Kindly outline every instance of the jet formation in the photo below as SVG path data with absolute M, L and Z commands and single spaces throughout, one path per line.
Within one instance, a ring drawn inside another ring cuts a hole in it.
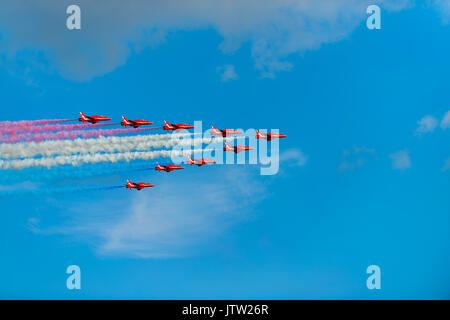
M 193 159 L 192 157 L 188 156 L 188 164 L 193 165 L 202 166 L 206 164 L 211 164 L 216 163 L 216 161 L 208 159 Z
M 143 125 L 150 125 L 154 123 L 149 121 L 137 119 L 138 120 L 129 120 L 122 116 L 122 120 L 121 125 L 126 127 L 128 126 L 132 126 L 133 128 L 137 128 Z
M 139 191 L 145 188 L 150 187 L 154 187 L 155 185 L 148 183 L 138 182 L 140 183 L 132 182 L 129 180 L 127 180 L 126 188 L 133 189 L 137 189 Z
M 121 126 L 137 128 L 144 125 L 150 125 L 154 123 L 150 121 L 137 119 L 135 120 L 129 120 L 124 116 L 122 116 Z M 95 115 L 87 116 L 83 113 L 81 111 L 79 121 L 84 123 L 87 122 L 93 124 L 104 121 L 113 120 L 108 117 Z M 163 130 L 172 131 L 176 131 L 196 128 L 192 125 L 178 123 L 180 124 L 175 124 L 164 121 Z M 243 133 L 242 131 L 231 129 L 218 129 L 213 126 L 211 128 L 211 135 L 226 137 L 230 135 Z M 150 183 L 138 182 L 132 182 L 128 179 L 125 187 L 131 190 L 135 189 L 139 191 L 145 188 L 156 186 Z M 287 137 L 286 135 L 277 133 L 268 133 L 264 134 L 257 130 L 256 139 L 263 139 L 270 141 L 274 139 Z M 200 166 L 217 163 L 216 161 L 209 159 L 194 159 L 189 155 L 187 159 L 187 164 Z M 238 153 L 249 150 L 254 150 L 254 148 L 243 145 L 232 146 L 225 142 L 224 151 L 228 151 Z M 154 170 L 159 171 L 172 172 L 172 171 L 184 169 L 182 166 L 170 164 L 162 165 L 158 163 Z
M 80 112 L 80 117 L 78 120 L 84 123 L 84 122 L 88 122 L 94 124 L 98 123 L 98 122 L 111 120 L 113 119 L 103 116 L 94 115 L 92 116 L 86 116 L 84 113 Z
M 224 151 L 229 151 L 237 153 L 239 153 L 243 151 L 250 150 L 254 150 L 254 148 L 247 146 L 240 145 L 236 146 L 230 146 L 226 141 L 225 144 Z
M 240 134 L 244 132 L 232 129 L 220 129 L 222 130 L 216 129 L 213 125 L 212 127 L 211 134 L 214 135 L 222 135 L 222 137 L 225 137 L 232 134 Z
M 157 167 L 156 165 L 155 170 L 160 171 L 171 172 L 175 170 L 185 169 L 184 168 L 184 167 L 176 165 L 170 165 L 172 164 L 167 165 L 163 165 L 157 164 Z
M 264 134 L 262 133 L 258 130 L 256 130 L 257 133 L 256 138 L 259 139 L 265 139 L 269 141 L 270 141 L 277 138 L 283 138 L 287 137 L 286 135 L 282 134 L 274 133 L 270 133 Z
M 164 123 L 163 130 L 172 131 L 170 130 L 175 131 L 186 129 L 190 129 L 195 128 L 194 126 L 185 124 L 171 124 L 166 121 L 164 121 Z

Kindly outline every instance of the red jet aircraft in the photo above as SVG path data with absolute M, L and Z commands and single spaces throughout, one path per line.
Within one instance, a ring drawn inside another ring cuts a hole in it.
M 142 125 L 150 125 L 154 123 L 149 121 L 137 119 L 138 120 L 129 120 L 122 116 L 122 120 L 121 125 L 127 127 L 127 126 L 131 126 L 134 128 L 136 128 Z
M 175 130 L 190 129 L 194 128 L 194 126 L 185 124 L 171 124 L 166 121 L 164 121 L 165 126 L 164 124 L 163 129 L 166 130 Z
M 188 156 L 188 164 L 192 165 L 203 166 L 201 165 L 216 163 L 216 161 L 208 159 L 193 159 L 192 157 Z
M 212 126 L 211 134 L 214 135 L 223 135 L 221 136 L 226 137 L 228 135 L 235 134 L 239 134 L 243 132 L 241 131 L 240 131 L 232 129 L 224 129 L 220 130 Z
M 288 137 L 286 135 L 282 134 L 274 133 L 270 133 L 264 134 L 262 133 L 258 130 L 256 130 L 257 133 L 256 138 L 259 139 L 265 139 L 269 141 L 273 139 L 280 138 Z
M 162 165 L 158 164 L 155 168 L 155 170 L 169 172 L 180 169 L 184 169 L 184 167 L 176 165 Z
M 230 146 L 226 141 L 225 144 L 224 151 L 232 151 L 236 153 L 238 153 L 247 150 L 254 150 L 254 148 L 247 146 Z
M 154 187 L 154 185 L 153 184 L 145 183 L 136 183 L 132 182 L 129 180 L 127 180 L 126 188 L 133 189 L 137 189 L 139 191 L 143 189 L 143 188 L 150 187 Z
M 84 122 L 88 122 L 94 124 L 101 121 L 105 121 L 112 120 L 112 119 L 107 117 L 95 115 L 93 116 L 87 116 L 81 112 L 80 113 L 80 118 L 77 120 Z

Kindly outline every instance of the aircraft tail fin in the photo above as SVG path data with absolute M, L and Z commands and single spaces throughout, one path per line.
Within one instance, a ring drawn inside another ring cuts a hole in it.
M 213 133 L 216 134 L 220 134 L 221 133 L 220 130 L 219 130 L 213 126 L 211 126 L 212 130 Z
M 264 135 L 258 130 L 256 130 L 257 136 L 257 138 L 264 138 Z
M 84 124 L 85 120 L 86 122 L 88 118 L 83 114 L 85 113 L 80 112 L 80 118 L 78 120 L 83 122 Z

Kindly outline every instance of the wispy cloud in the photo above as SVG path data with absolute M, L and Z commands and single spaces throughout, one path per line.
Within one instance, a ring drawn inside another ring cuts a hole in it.
M 375 159 L 376 153 L 375 149 L 370 148 L 363 146 L 359 147 L 355 147 L 352 151 L 347 150 L 343 150 L 342 155 L 342 161 L 338 167 L 338 170 L 342 172 L 355 170 L 357 168 L 361 167 L 369 161 Z
M 394 169 L 403 170 L 411 167 L 411 161 L 409 155 L 409 151 L 407 150 L 401 150 L 396 152 L 389 155 L 392 161 L 392 168 Z
M 418 123 L 418 127 L 415 131 L 415 135 L 421 135 L 426 133 L 430 133 L 432 132 L 439 126 L 444 130 L 450 128 L 450 110 L 443 115 L 443 116 L 439 124 L 439 120 L 435 117 L 430 115 L 425 116 L 417 122 Z
M 39 189 L 39 184 L 27 181 L 23 181 L 25 182 L 21 182 L 7 185 L 0 185 L 0 192 L 3 191 L 11 191 L 24 189 L 29 190 L 35 190 Z
M 243 43 L 249 43 L 251 47 L 251 54 L 256 67 L 263 77 L 273 77 L 277 72 L 291 69 L 291 64 L 285 59 L 290 55 L 320 48 L 322 44 L 341 40 L 351 33 L 366 18 L 365 11 L 369 4 L 380 4 L 387 10 L 400 10 L 411 6 L 412 0 L 380 0 L 376 1 L 364 0 L 324 0 L 320 1 L 304 0 L 293 1 L 289 0 L 232 0 L 226 1 L 208 0 L 179 1 L 181 0 L 157 1 L 129 0 L 125 6 L 121 0 L 76 1 L 81 8 L 82 30 L 68 31 L 64 25 L 64 13 L 67 6 L 73 2 L 66 0 L 62 1 L 44 0 L 32 2 L 24 0 L 0 1 L 0 27 L 3 32 L 0 42 L 0 55 L 4 64 L 15 69 L 17 57 L 22 57 L 23 65 L 33 65 L 30 61 L 40 61 L 38 71 L 42 70 L 57 71 L 66 78 L 82 81 L 105 74 L 124 64 L 133 51 L 139 51 L 148 46 L 152 47 L 164 41 L 166 33 L 170 31 L 214 28 L 223 39 L 220 49 L 225 53 L 231 53 L 239 49 Z M 446 11 L 445 1 L 435 1 L 435 5 Z M 32 70 L 28 70 L 27 75 L 32 78 Z
M 64 206 L 71 209 L 72 220 L 63 225 L 41 228 L 34 222 L 30 231 L 45 234 L 61 234 L 78 238 L 95 246 L 98 253 L 102 255 L 110 255 L 131 256 L 143 258 L 156 258 L 184 256 L 194 254 L 196 250 L 206 246 L 226 229 L 248 217 L 254 204 L 265 198 L 265 187 L 258 182 L 256 174 L 248 172 L 248 168 L 214 168 L 204 167 L 191 174 L 180 177 L 172 176 L 169 182 L 163 175 L 151 181 L 157 185 L 154 189 L 133 193 L 123 193 L 119 196 L 102 202 L 101 206 L 79 203 L 75 206 Z
M 450 157 L 446 159 L 444 165 L 442 169 L 443 172 L 445 172 L 449 170 L 450 170 Z
M 418 127 L 415 132 L 416 135 L 425 134 L 423 133 L 433 132 L 438 125 L 438 120 L 434 117 L 430 115 L 426 115 L 422 119 L 418 121 Z
M 293 149 L 288 149 L 284 151 L 281 153 L 279 158 L 280 162 L 284 162 L 292 166 L 304 166 L 309 158 L 302 152 L 302 150 L 295 148 L 291 148 Z
M 235 71 L 235 67 L 232 65 L 223 65 L 225 66 L 218 67 L 217 70 L 219 72 L 220 76 L 222 82 L 226 82 L 232 80 L 237 80 L 238 78 L 238 76 Z
M 450 128 L 450 110 L 446 112 L 441 121 L 440 125 L 442 129 L 446 129 Z
M 441 15 L 442 19 L 442 21 L 446 24 L 448 24 L 450 21 L 450 1 L 448 0 L 431 0 L 433 4 L 439 11 Z

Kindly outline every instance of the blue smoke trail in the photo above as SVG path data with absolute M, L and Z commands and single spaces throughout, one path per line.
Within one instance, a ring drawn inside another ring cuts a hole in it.
M 119 186 L 84 186 L 76 187 L 54 188 L 49 188 L 27 189 L 3 190 L 0 191 L 0 199 L 8 198 L 18 196 L 38 196 L 47 195 L 68 193 L 88 191 L 97 191 L 117 189 L 126 187 L 124 184 Z
M 72 179 L 78 179 L 102 176 L 110 176 L 116 174 L 124 174 L 130 172 L 136 172 L 144 170 L 153 170 L 157 163 L 142 161 L 137 161 L 132 163 L 120 163 L 104 164 L 100 165 L 96 164 L 89 164 L 78 167 L 67 166 L 55 167 L 50 169 L 44 168 L 27 168 L 19 171 L 15 170 L 4 170 L 0 175 L 0 184 L 6 184 L 17 183 L 25 181 L 36 182 L 42 182 L 55 180 Z
M 139 160 L 132 163 L 114 163 L 98 165 L 100 164 L 88 164 L 79 167 L 75 167 L 68 165 L 49 169 L 45 168 L 27 168 L 19 171 L 15 170 L 3 170 L 0 174 L 0 186 L 5 185 L 19 183 L 26 181 L 31 182 L 46 182 L 60 180 L 71 179 L 71 180 L 105 176 L 110 176 L 118 174 L 121 175 L 128 173 L 136 172 L 153 171 L 158 164 L 158 162 L 139 161 Z M 164 165 L 168 163 L 162 161 L 160 164 Z

